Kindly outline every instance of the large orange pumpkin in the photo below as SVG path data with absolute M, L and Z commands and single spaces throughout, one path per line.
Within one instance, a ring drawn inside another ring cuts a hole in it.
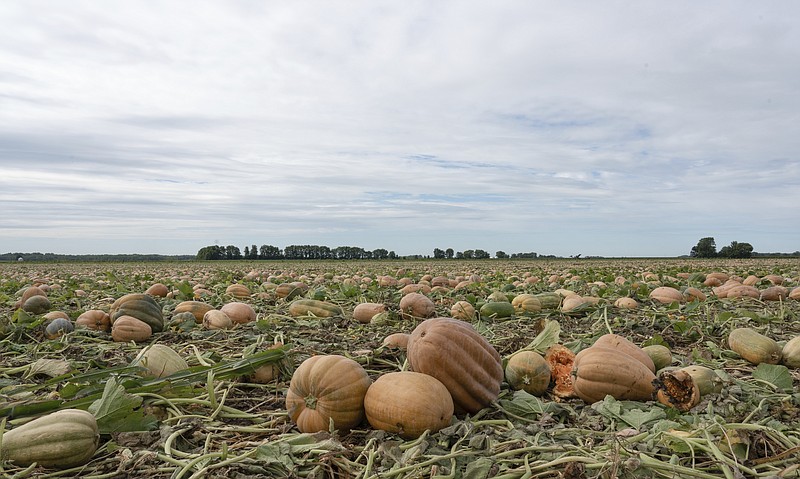
M 334 429 L 347 430 L 358 425 L 364 418 L 364 397 L 372 382 L 363 367 L 354 360 L 338 355 L 317 355 L 307 359 L 294 371 L 286 397 L 286 407 L 290 417 L 302 433 L 311 432 L 328 431 L 332 421 Z
M 433 376 L 442 382 L 450 392 L 453 398 L 456 413 L 476 413 L 497 399 L 504 374 L 500 355 L 490 343 L 474 329 L 470 323 L 450 318 L 431 318 L 420 323 L 413 331 L 408 341 L 407 356 L 412 370 Z

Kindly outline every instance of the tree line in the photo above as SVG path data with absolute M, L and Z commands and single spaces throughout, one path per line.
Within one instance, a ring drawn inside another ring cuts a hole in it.
M 712 237 L 706 237 L 699 240 L 698 244 L 691 248 L 690 256 L 700 258 L 713 258 L 717 257 L 724 258 L 749 258 L 753 256 L 753 247 L 750 243 L 742 242 L 732 241 L 730 245 L 722 247 L 718 252 L 716 248 L 715 239 Z
M 283 249 L 271 245 L 251 246 L 245 246 L 243 252 L 239 247 L 232 245 L 223 246 L 217 245 L 212 245 L 201 248 L 196 255 L 197 260 L 238 260 L 242 259 L 259 260 L 274 260 L 278 259 L 297 260 L 307 259 L 311 260 L 332 259 L 397 259 L 398 255 L 394 252 L 381 248 L 373 250 L 366 250 L 360 247 L 348 246 L 341 246 L 333 248 L 317 245 L 293 245 L 287 246 Z

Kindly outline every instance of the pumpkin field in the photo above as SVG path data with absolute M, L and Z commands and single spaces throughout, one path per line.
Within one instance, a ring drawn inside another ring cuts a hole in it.
M 703 259 L 642 259 L 285 261 L 212 261 L 113 263 L 0 263 L 0 474 L 16 478 L 271 478 L 608 478 L 800 478 L 800 262 L 797 258 Z

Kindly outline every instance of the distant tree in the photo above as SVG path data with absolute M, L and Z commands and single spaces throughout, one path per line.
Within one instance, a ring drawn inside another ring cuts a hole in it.
M 464 259 L 465 257 L 464 252 L 459 251 L 458 253 L 457 251 L 455 255 L 456 259 Z
M 466 259 L 473 259 L 474 257 L 475 251 L 470 249 L 471 250 L 465 250 L 463 253 L 463 258 Z
M 388 259 L 392 259 L 393 260 L 398 258 L 398 255 L 394 252 L 396 251 L 389 251 L 388 255 Z
M 698 244 L 691 249 L 690 256 L 700 258 L 709 258 L 716 257 L 717 253 L 715 241 L 713 237 L 706 237 L 699 240 Z
M 201 248 L 196 255 L 196 259 L 201 260 L 220 260 L 225 259 L 225 249 L 218 245 L 212 245 Z
M 490 258 L 491 255 L 487 252 L 481 249 L 476 249 L 474 252 L 473 257 L 476 259 L 486 259 Z
M 246 258 L 251 259 L 258 259 L 258 253 L 259 253 L 257 245 L 253 244 L 250 248 L 250 250 L 249 255 L 245 254 Z
M 237 246 L 231 245 L 227 245 L 225 248 L 225 259 L 232 260 L 242 259 L 241 250 Z
M 247 246 L 245 246 L 244 249 L 244 257 L 249 259 L 250 257 L 250 248 Z
M 454 250 L 451 248 L 447 248 L 445 251 L 446 258 L 449 259 L 453 259 L 454 255 Z
M 509 255 L 503 251 L 498 251 L 495 253 L 495 257 L 499 259 L 504 259 L 509 257 Z
M 729 258 L 750 258 L 753 252 L 753 248 L 751 244 L 747 243 L 740 243 L 733 240 L 730 245 L 722 248 L 717 256 Z
M 446 255 L 445 251 L 439 248 L 434 248 L 433 253 L 433 258 L 438 259 L 443 259 L 447 256 Z
M 388 259 L 389 257 L 389 253 L 386 249 L 380 248 L 372 251 L 372 255 L 373 259 Z

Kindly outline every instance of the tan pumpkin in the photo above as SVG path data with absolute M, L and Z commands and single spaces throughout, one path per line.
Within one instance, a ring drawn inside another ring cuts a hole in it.
M 630 297 L 621 297 L 614 301 L 614 306 L 621 309 L 638 309 L 639 305 L 638 301 Z
M 603 400 L 607 394 L 619 400 L 652 400 L 655 392 L 652 382 L 656 379 L 652 370 L 644 364 L 621 350 L 598 346 L 593 346 L 580 351 L 575 358 L 572 372 L 574 393 L 588 404 Z
M 777 286 L 772 286 L 765 289 L 760 292 L 760 299 L 763 301 L 783 301 L 787 299 L 789 292 L 787 288 L 779 285 L 775 285 Z
M 549 364 L 541 355 L 534 351 L 526 350 L 515 352 L 509 359 L 505 368 L 505 378 L 510 387 L 515 390 L 523 390 L 533 395 L 538 396 L 542 395 L 548 388 L 550 384 L 552 371 Z
M 747 298 L 760 299 L 761 292 L 756 288 L 757 287 L 744 285 L 740 285 L 734 286 L 727 290 L 726 298 L 732 299 L 737 298 Z
M 591 302 L 577 294 L 573 294 L 565 297 L 561 304 L 561 312 L 567 314 L 577 314 L 583 311 L 590 306 L 591 306 Z
M 286 394 L 286 407 L 289 415 L 300 431 L 305 433 L 328 431 L 332 421 L 334 429 L 348 430 L 358 425 L 364 418 L 364 398 L 372 382 L 364 368 L 355 361 L 340 355 L 317 355 L 307 359 L 295 370 Z
M 111 323 L 109 314 L 102 310 L 92 309 L 93 310 L 88 310 L 79 315 L 75 322 L 75 326 L 94 330 L 107 332 L 111 330 Z
M 516 314 L 520 315 L 537 313 L 541 311 L 542 307 L 541 303 L 537 297 L 531 294 L 521 294 L 514 297 L 511 302 Z
M 497 399 L 504 374 L 500 356 L 493 346 L 467 322 L 450 318 L 431 318 L 420 323 L 411 334 L 408 344 L 407 357 L 412 370 L 433 376 L 440 380 L 450 392 L 454 402 L 456 413 L 460 414 L 464 412 L 474 414 L 490 404 Z
M 240 302 L 231 302 L 222 306 L 220 310 L 228 316 L 234 324 L 243 324 L 255 321 L 257 316 L 253 307 L 246 303 Z
M 231 284 L 225 289 L 225 294 L 233 297 L 239 299 L 245 299 L 250 297 L 252 293 L 248 287 L 242 284 Z
M 69 319 L 70 319 L 69 315 L 62 311 L 51 311 L 47 313 L 42 317 L 46 320 L 53 320 L 58 318 Z
M 373 428 L 397 434 L 404 439 L 418 438 L 425 430 L 436 432 L 450 424 L 454 410 L 454 404 L 448 389 L 437 379 L 426 374 L 408 371 L 384 373 L 369 387 L 364 399 L 364 407 L 367 420 Z
M 49 468 L 66 469 L 83 465 L 89 462 L 98 448 L 100 437 L 96 418 L 87 411 L 75 409 L 63 409 L 35 419 L 2 434 L 2 443 L 0 447 L 0 460 L 13 462 L 16 466 L 25 467 L 35 463 L 42 467 Z
M 682 293 L 675 288 L 667 286 L 661 286 L 654 289 L 649 295 L 650 299 L 661 304 L 670 304 L 676 302 L 680 303 L 684 301 L 684 297 Z
M 782 349 L 776 341 L 749 328 L 736 328 L 729 333 L 728 342 L 730 349 L 737 353 L 744 359 L 753 364 L 757 365 L 761 363 L 778 364 L 782 357 Z
M 435 305 L 431 299 L 424 295 L 419 293 L 413 292 L 402 297 L 399 304 L 401 315 L 404 319 L 425 318 L 431 318 L 435 313 Z
M 166 298 L 170 291 L 168 287 L 162 283 L 154 283 L 144 292 L 147 294 L 153 296 Z
M 611 333 L 603 335 L 596 340 L 592 347 L 605 347 L 625 353 L 643 364 L 652 372 L 656 371 L 654 363 L 650 356 L 641 348 L 624 337 Z
M 800 286 L 793 288 L 790 292 L 788 296 L 789 299 L 796 300 L 800 300 Z
M 150 325 L 132 316 L 123 315 L 117 318 L 112 327 L 111 332 L 113 340 L 117 342 L 130 342 L 128 341 L 141 342 L 147 340 L 152 336 L 152 330 Z
M 204 314 L 203 321 L 203 327 L 210 330 L 231 329 L 234 327 L 234 323 L 227 314 L 219 310 L 212 309 Z
M 174 309 L 173 314 L 176 314 L 185 312 L 189 312 L 193 314 L 197 323 L 202 323 L 205 313 L 215 308 L 207 303 L 191 300 L 180 302 Z
M 152 296 L 142 293 L 129 293 L 115 300 L 110 309 L 109 313 L 112 324 L 121 316 L 132 316 L 148 324 L 151 328 L 152 332 L 160 332 L 163 330 L 164 322 L 161 306 L 154 300 Z
M 154 377 L 163 378 L 180 371 L 188 369 L 188 365 L 185 359 L 169 346 L 162 344 L 153 344 L 141 350 L 131 364 L 135 366 L 140 366 L 144 368 L 146 377 Z
M 302 282 L 291 282 L 289 283 L 281 283 L 275 288 L 275 292 L 278 298 L 283 298 L 287 300 L 295 299 L 295 297 L 304 295 L 309 289 L 308 285 Z
M 382 346 L 394 349 L 407 349 L 410 334 L 406 333 L 394 333 L 387 336 L 382 342 Z
M 795 368 L 800 368 L 800 336 L 798 336 L 788 340 L 782 349 L 782 363 L 788 367 Z
M 451 308 L 450 314 L 453 318 L 466 321 L 470 321 L 475 320 L 477 316 L 477 312 L 473 305 L 467 301 L 462 300 L 455 302 Z
M 721 377 L 713 370 L 707 367 L 700 365 L 689 365 L 680 369 L 691 375 L 694 381 L 697 385 L 701 396 L 721 392 L 723 387 L 723 382 Z
M 358 322 L 364 324 L 370 323 L 373 317 L 377 314 L 383 313 L 386 309 L 385 305 L 380 303 L 368 303 L 361 303 L 356 306 L 353 311 L 353 318 Z

